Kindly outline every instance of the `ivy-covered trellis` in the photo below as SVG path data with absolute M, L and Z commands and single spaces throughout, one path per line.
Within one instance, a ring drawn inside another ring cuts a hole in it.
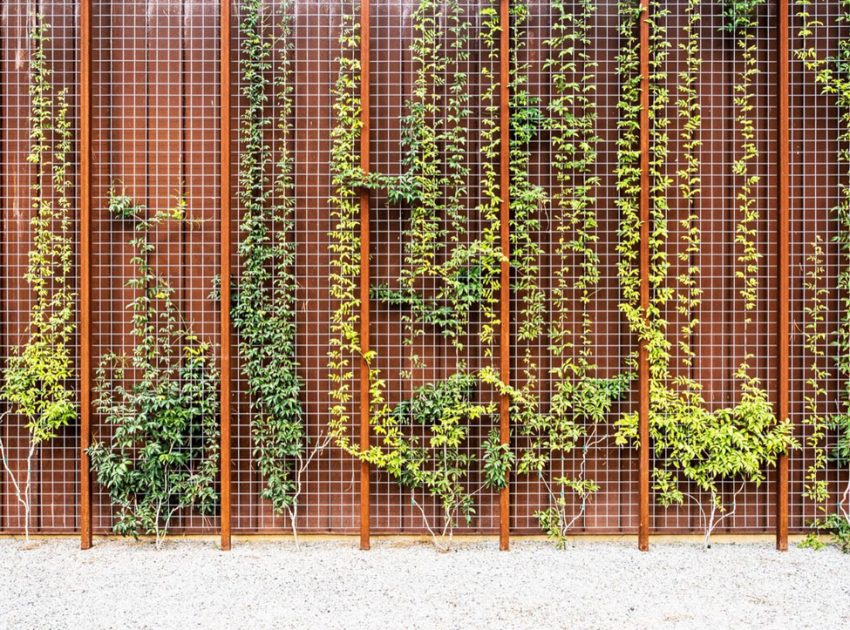
M 53 58 L 65 54 L 68 25 L 53 29 L 43 15 L 29 15 L 14 66 L 28 99 L 5 98 L 0 108 L 16 107 L 27 128 L 0 141 L 5 226 L 26 225 L 18 260 L 13 238 L 3 238 L 4 298 L 28 291 L 23 315 L 4 321 L 1 445 L 6 523 L 22 522 L 25 535 L 42 516 L 31 493 L 70 474 L 40 462 L 94 410 L 94 445 L 88 451 L 99 495 L 113 505 L 109 525 L 121 534 L 165 536 L 188 513 L 214 518 L 251 475 L 252 520 L 280 527 L 337 519 L 337 504 L 316 493 L 333 476 L 366 463 L 391 503 L 402 496 L 405 529 L 428 532 L 444 548 L 457 530 L 493 528 L 496 490 L 518 496 L 510 522 L 525 533 L 539 527 L 557 544 L 611 516 L 613 501 L 623 501 L 637 446 L 650 451 L 657 520 L 687 518 L 706 534 L 754 520 L 750 504 L 767 501 L 763 485 L 777 461 L 789 452 L 800 497 L 793 527 L 812 533 L 808 545 L 821 546 L 824 532 L 849 547 L 848 274 L 847 141 L 848 47 L 844 38 L 850 7 L 846 1 L 791 0 L 793 92 L 829 104 L 830 186 L 812 182 L 833 211 L 816 210 L 791 273 L 802 301 L 792 308 L 792 417 L 781 418 L 773 397 L 773 349 L 765 350 L 772 254 L 773 200 L 765 190 L 772 181 L 774 93 L 766 67 L 773 53 L 776 4 L 763 0 L 699 0 L 635 2 L 410 0 L 403 7 L 346 0 L 319 7 L 292 0 L 234 2 L 233 102 L 216 102 L 211 88 L 161 104 L 159 84 L 145 91 L 144 120 L 162 122 L 161 105 L 187 126 L 202 124 L 193 107 L 233 112 L 233 303 L 216 305 L 232 318 L 236 417 L 236 457 L 247 461 L 230 488 L 219 486 L 221 418 L 218 350 L 210 325 L 195 320 L 200 282 L 174 265 L 157 266 L 174 244 L 159 242 L 165 232 L 189 234 L 198 228 L 194 210 L 219 202 L 209 183 L 197 185 L 191 134 L 140 134 L 132 148 L 145 158 L 146 193 L 115 179 L 111 170 L 94 177 L 98 230 L 127 237 L 103 259 L 134 275 L 115 292 L 126 311 L 106 315 L 130 331 L 124 348 L 114 339 L 94 353 L 91 410 L 78 408 L 76 348 L 78 329 L 74 222 L 78 195 L 93 194 L 78 182 L 77 159 L 116 160 L 119 137 L 92 153 L 79 146 L 76 116 L 86 120 Z M 361 254 L 360 233 L 369 227 L 396 244 L 388 273 L 362 293 L 360 273 L 376 262 Z M 723 366 L 705 369 L 709 316 L 735 332 Z M 122 51 L 150 71 L 187 42 L 160 38 L 146 53 Z M 361 142 L 368 138 L 399 162 L 383 172 L 361 171 Z M 378 343 L 363 351 L 361 314 L 372 308 L 399 326 L 389 337 L 372 321 Z M 369 437 L 365 450 L 351 436 L 367 377 Z M 166 165 L 145 143 L 181 144 L 186 164 Z M 391 225 L 361 224 L 364 197 L 382 203 Z M 649 444 L 639 444 L 638 394 L 649 393 Z M 181 81 L 198 89 L 197 58 L 181 52 Z M 510 403 L 511 443 L 499 441 L 499 397 Z M 716 66 L 722 59 L 727 102 L 716 109 Z M 170 209 L 152 189 L 169 177 L 176 202 Z M 827 169 L 800 151 L 789 158 L 810 173 Z M 718 314 L 706 293 L 723 284 L 726 313 Z M 646 346 L 650 381 L 639 380 L 638 344 Z M 17 173 L 5 153 L 24 148 L 28 164 Z M 354 478 L 334 478 L 334 493 L 354 492 Z M 181 261 L 204 261 L 187 236 Z M 509 286 L 511 318 L 502 322 L 502 290 Z M 141 15 L 152 33 L 168 15 Z M 368 84 L 378 96 L 361 102 L 364 79 L 377 67 Z M 362 68 L 360 52 L 366 42 L 379 49 Z M 511 379 L 503 378 L 503 344 L 510 350 Z M 501 109 L 502 69 L 507 70 L 508 108 Z M 190 41 L 196 14 L 186 13 L 183 36 Z M 501 221 L 504 193 L 510 197 L 506 236 Z M 641 96 L 648 96 L 649 126 L 643 127 Z M 381 14 L 362 25 L 363 5 Z M 649 283 L 649 310 L 640 305 L 644 282 Z M 649 52 L 648 77 L 642 77 L 641 52 Z M 640 263 L 646 245 L 650 264 L 645 278 Z M 27 194 L 13 180 L 26 170 Z

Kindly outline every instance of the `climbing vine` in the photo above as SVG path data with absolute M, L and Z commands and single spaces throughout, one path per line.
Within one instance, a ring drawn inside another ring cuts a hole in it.
M 665 62 L 669 51 L 664 22 L 668 12 L 660 3 L 651 4 L 650 27 L 650 117 L 651 121 L 650 186 L 650 306 L 645 320 L 632 329 L 646 341 L 650 367 L 650 436 L 656 461 L 652 480 L 660 504 L 668 506 L 693 500 L 701 511 L 706 545 L 717 526 L 736 511 L 737 499 L 746 482 L 761 483 L 765 467 L 794 444 L 789 422 L 777 420 L 767 396 L 750 366 L 754 355 L 747 351 L 735 373 L 740 389 L 740 401 L 733 407 L 709 411 L 701 393 L 701 385 L 686 374 L 675 374 L 670 366 L 672 344 L 668 338 L 665 314 L 672 301 L 685 322 L 679 332 L 684 371 L 691 371 L 694 355 L 690 342 L 698 327 L 701 295 L 695 258 L 701 248 L 695 202 L 699 196 L 699 165 L 698 158 L 700 114 L 695 84 L 700 68 L 698 3 L 689 2 L 684 49 L 687 61 L 680 77 L 678 105 L 686 164 L 678 171 L 678 192 L 687 203 L 686 215 L 681 225 L 683 246 L 680 260 L 686 269 L 677 276 L 678 286 L 669 286 L 671 259 L 667 252 L 670 179 L 665 172 L 669 143 Z M 757 301 L 760 253 L 755 242 L 759 217 L 753 191 L 759 180 L 751 165 L 758 157 L 752 113 L 753 88 L 758 72 L 754 36 L 756 1 L 724 3 L 725 30 L 733 35 L 743 63 L 735 85 L 736 121 L 742 144 L 732 169 L 737 185 L 736 201 L 738 213 L 735 242 L 738 251 L 736 277 L 745 312 L 744 328 L 749 331 Z M 634 268 L 638 256 L 631 252 L 620 267 L 624 293 L 631 301 L 624 309 L 630 324 L 642 314 L 635 307 L 640 274 Z M 638 418 L 630 413 L 620 421 L 619 442 L 637 441 Z M 730 510 L 722 495 L 721 482 L 737 479 Z M 710 497 L 707 505 L 681 485 L 687 480 Z M 634 233 L 630 234 L 629 248 L 636 244 Z M 628 193 L 630 180 L 620 187 Z
M 640 203 L 641 180 L 640 123 L 641 102 L 640 47 L 638 36 L 638 24 L 641 13 L 640 6 L 633 2 L 623 1 L 618 4 L 620 20 L 618 27 L 621 44 L 616 60 L 616 66 L 621 86 L 620 98 L 618 104 L 620 114 L 617 124 L 617 162 L 615 170 L 617 193 L 615 204 L 619 211 L 620 219 L 617 244 L 618 264 L 617 268 L 621 297 L 618 307 L 638 340 L 646 340 L 649 332 L 640 301 L 640 280 L 639 253 L 641 236 Z M 631 352 L 626 359 L 626 366 L 631 379 L 637 373 L 637 355 Z
M 403 174 L 390 186 L 389 199 L 411 208 L 404 234 L 404 261 L 397 291 L 384 284 L 373 288 L 373 296 L 401 309 L 405 333 L 404 344 L 409 350 L 409 365 L 400 376 L 412 383 L 415 371 L 428 367 L 415 350 L 416 341 L 426 334 L 426 327 L 435 327 L 452 346 L 456 370 L 446 379 L 416 387 L 412 397 L 394 406 L 389 415 L 372 420 L 378 434 L 416 425 L 425 427 L 425 436 L 418 438 L 403 430 L 393 444 L 394 453 L 384 452 L 378 462 L 399 463 L 398 470 L 386 469 L 412 491 L 412 502 L 419 510 L 438 548 L 448 548 L 457 523 L 470 523 L 475 513 L 475 497 L 485 486 L 503 484 L 505 452 L 494 431 L 483 441 L 484 483 L 478 488 L 469 487 L 469 475 L 477 459 L 471 441 L 471 427 L 495 415 L 495 405 L 478 403 L 479 379 L 469 369 L 463 356 L 472 310 L 485 295 L 484 266 L 476 262 L 476 252 L 482 251 L 476 241 L 469 242 L 466 205 L 468 169 L 467 160 L 469 105 L 468 77 L 465 68 L 468 61 L 469 24 L 458 1 L 420 0 L 411 17 L 414 35 L 410 48 L 416 75 L 402 124 Z M 442 509 L 440 528 L 433 524 L 415 494 L 419 490 L 437 499 Z M 423 288 L 438 281 L 434 297 L 424 297 Z
M 825 273 L 825 254 L 820 236 L 816 236 L 812 243 L 810 252 L 807 257 L 808 269 L 805 275 L 804 287 L 807 297 L 804 309 L 806 320 L 803 333 L 805 351 L 809 354 L 810 360 L 806 382 L 804 425 L 811 427 L 805 443 L 813 450 L 813 459 L 807 468 L 804 484 L 803 497 L 811 501 L 817 508 L 819 512 L 826 512 L 829 498 L 828 483 L 821 476 L 827 465 L 827 454 L 823 444 L 828 427 L 828 420 L 822 411 L 827 393 L 825 383 L 829 376 L 829 371 L 822 365 L 826 354 L 823 345 L 827 340 L 827 335 L 823 328 L 826 320 L 827 310 L 826 302 L 829 292 L 823 285 Z
M 67 90 L 54 90 L 47 58 L 50 26 L 40 14 L 36 16 L 28 37 L 32 48 L 29 73 L 30 117 L 30 146 L 27 161 L 35 170 L 31 188 L 32 242 L 25 279 L 33 295 L 25 343 L 12 346 L 4 374 L 0 396 L 7 406 L 0 418 L 0 427 L 10 414 L 25 418 L 29 439 L 23 480 L 12 469 L 0 434 L 0 458 L 14 489 L 16 499 L 23 509 L 24 534 L 29 543 L 31 512 L 31 492 L 33 460 L 40 447 L 54 438 L 61 429 L 77 418 L 77 402 L 71 383 L 73 377 L 72 339 L 75 332 L 74 309 L 75 294 L 70 282 L 73 262 L 70 215 L 71 209 L 71 166 L 69 161 L 73 150 L 73 138 L 68 113 Z
M 262 0 L 246 0 L 241 25 L 242 53 L 240 64 L 242 94 L 246 103 L 240 129 L 241 143 L 239 181 L 242 206 L 239 251 L 241 271 L 232 322 L 239 335 L 239 351 L 252 399 L 252 432 L 254 457 L 265 484 L 260 496 L 268 500 L 277 514 L 289 514 L 293 533 L 297 536 L 296 523 L 303 476 L 307 465 L 328 443 L 323 437 L 309 449 L 300 397 L 302 388 L 295 348 L 297 283 L 294 272 L 295 248 L 293 237 L 294 188 L 291 150 L 292 80 L 291 58 L 292 42 L 292 2 L 287 0 L 280 5 L 279 36 L 269 37 Z M 275 94 L 278 154 L 275 158 L 266 134 L 274 122 L 268 112 L 272 90 Z M 273 68 L 272 54 L 275 50 L 280 58 L 273 81 L 269 76 Z
M 328 369 L 332 384 L 329 434 L 338 446 L 351 455 L 361 457 L 360 451 L 351 441 L 349 431 L 351 407 L 353 400 L 351 385 L 355 376 L 355 366 L 363 357 L 369 367 L 370 375 L 370 417 L 389 415 L 383 393 L 385 384 L 374 364 L 375 352 L 362 350 L 359 328 L 360 218 L 358 191 L 366 182 L 359 160 L 359 143 L 362 129 L 360 95 L 361 72 L 359 56 L 360 40 L 359 3 L 351 0 L 344 5 L 339 38 L 338 76 L 333 90 L 335 125 L 332 131 L 331 166 L 333 193 L 331 197 L 331 215 L 334 225 L 329 235 L 331 252 L 330 295 L 337 303 L 332 318 Z M 392 447 L 399 433 L 396 428 L 389 428 L 389 433 L 381 436 Z M 365 456 L 372 460 L 377 459 L 374 449 Z M 398 471 L 398 460 L 386 463 Z
M 519 426 L 538 424 L 540 415 L 538 387 L 539 375 L 535 357 L 536 347 L 542 340 L 544 333 L 545 296 L 540 286 L 540 260 L 543 252 L 539 244 L 540 212 L 548 203 L 546 191 L 531 180 L 529 169 L 531 158 L 531 142 L 537 138 L 544 123 L 544 116 L 538 97 L 532 95 L 528 88 L 529 63 L 523 59 L 522 53 L 526 45 L 526 25 L 530 11 L 526 2 L 511 3 L 510 98 L 510 206 L 511 212 L 510 229 L 512 292 L 518 303 L 516 315 L 517 322 L 516 343 L 522 347 L 522 385 L 512 404 L 511 417 Z
M 826 318 L 828 290 L 823 287 L 824 257 L 822 242 L 818 237 L 810 244 L 809 265 L 805 286 L 807 293 L 805 347 L 811 358 L 807 382 L 805 424 L 811 426 L 807 442 L 814 452 L 814 459 L 806 473 L 804 493 L 826 516 L 813 522 L 814 529 L 831 532 L 836 543 L 842 550 L 850 552 L 850 481 L 846 485 L 833 506 L 829 505 L 829 491 L 822 474 L 829 456 L 843 466 L 850 466 L 850 356 L 850 181 L 845 177 L 840 185 L 839 200 L 832 213 L 837 225 L 836 243 L 842 258 L 837 287 L 839 294 L 839 323 L 835 338 L 835 368 L 843 380 L 842 411 L 825 417 L 821 411 L 821 403 L 826 394 L 824 383 L 828 374 L 819 361 L 825 354 L 821 347 L 826 338 L 821 326 Z M 847 171 L 850 158 L 845 147 L 850 140 L 850 41 L 843 39 L 839 41 L 836 53 L 830 57 L 821 56 L 809 39 L 824 25 L 811 12 L 811 0 L 797 0 L 796 6 L 801 25 L 798 33 L 800 44 L 794 54 L 813 75 L 823 94 L 834 97 L 840 112 L 840 125 L 838 161 Z M 841 0 L 840 24 L 850 22 L 850 0 Z M 827 428 L 836 431 L 837 443 L 830 453 L 824 445 Z M 811 537 L 806 543 L 817 547 L 817 541 Z
M 200 338 L 182 316 L 169 281 L 155 270 L 152 261 L 157 251 L 150 234 L 169 222 L 188 223 L 186 199 L 180 198 L 172 209 L 155 211 L 148 219 L 148 209 L 122 194 L 110 192 L 109 213 L 117 220 L 133 222 L 132 260 L 136 275 L 125 284 L 136 292 L 127 309 L 133 316 L 130 336 L 133 341 L 132 355 L 111 351 L 103 354 L 95 373 L 94 408 L 111 430 L 95 440 L 89 450 L 93 471 L 118 511 L 113 531 L 124 536 L 154 535 L 160 547 L 176 514 L 194 507 L 204 516 L 216 512 L 219 500 L 216 484 L 219 467 L 219 373 L 215 366 L 214 346 Z
M 600 181 L 594 170 L 597 158 L 596 108 L 594 100 L 596 63 L 591 50 L 591 25 L 596 5 L 590 0 L 581 0 L 574 14 L 563 1 L 557 0 L 551 4 L 555 15 L 550 39 L 546 43 L 550 54 L 543 67 L 551 72 L 554 95 L 548 107 L 554 154 L 553 162 L 558 188 L 552 199 L 557 246 L 554 253 L 562 265 L 556 268 L 548 336 L 550 351 L 556 362 L 550 370 L 555 386 L 548 413 L 531 416 L 521 427 L 521 432 L 531 438 L 531 445 L 521 454 L 518 473 L 534 473 L 544 482 L 549 496 L 549 506 L 536 514 L 542 528 L 559 546 L 563 546 L 568 532 L 583 515 L 590 500 L 600 486 L 587 476 L 587 457 L 604 439 L 599 427 L 606 421 L 614 402 L 622 397 L 628 387 L 628 377 L 600 378 L 594 358 L 592 302 L 600 280 L 595 189 Z M 581 462 L 575 476 L 558 475 L 551 481 L 544 473 L 556 455 L 568 453 L 580 448 Z M 571 292 L 577 293 L 579 316 L 578 331 L 570 327 Z M 575 514 L 569 514 L 569 494 L 576 497 L 579 507 Z M 575 279 L 566 263 L 570 259 L 576 260 L 577 273 Z

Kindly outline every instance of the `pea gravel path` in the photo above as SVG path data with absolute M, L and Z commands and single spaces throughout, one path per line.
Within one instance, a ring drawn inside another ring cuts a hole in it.
M 364 628 L 749 628 L 850 628 L 850 557 L 831 549 L 819 552 L 795 549 L 781 555 L 766 544 L 720 544 L 707 551 L 694 544 L 658 544 L 645 555 L 628 543 L 582 542 L 560 552 L 541 542 L 518 542 L 511 553 L 499 553 L 492 542 L 461 543 L 455 551 L 440 555 L 426 545 L 379 540 L 371 552 L 361 553 L 350 542 L 309 542 L 296 551 L 291 543 L 240 542 L 229 555 L 217 551 L 212 542 L 173 540 L 157 553 L 150 544 L 102 540 L 90 552 L 80 552 L 74 539 L 38 541 L 25 550 L 18 540 L 0 540 L 0 628 Z

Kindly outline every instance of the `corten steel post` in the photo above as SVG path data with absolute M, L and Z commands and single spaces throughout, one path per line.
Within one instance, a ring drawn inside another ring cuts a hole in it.
M 81 44 L 80 65 L 80 141 L 81 178 L 79 235 L 80 245 L 80 309 L 79 313 L 80 331 L 80 397 L 80 446 L 80 514 L 81 548 L 85 550 L 92 547 L 92 519 L 91 474 L 88 450 L 91 440 L 91 383 L 92 371 L 91 348 L 91 224 L 92 142 L 91 124 L 92 120 L 92 78 L 91 74 L 92 0 L 83 0 L 81 4 L 80 22 Z
M 230 550 L 231 546 L 231 325 L 230 317 L 231 291 L 230 269 L 231 265 L 231 115 L 231 11 L 230 0 L 222 0 L 220 7 L 220 212 L 220 265 L 221 307 L 220 311 L 221 361 L 221 387 L 220 391 L 221 435 L 221 516 L 220 533 L 222 550 Z
M 370 439 L 370 366 L 366 356 L 370 349 L 370 200 L 369 191 L 365 186 L 359 190 L 360 214 L 360 320 L 361 324 L 360 397 L 360 451 L 368 451 Z M 361 0 L 360 9 L 360 61 L 361 81 L 360 90 L 361 112 L 360 165 L 365 175 L 370 172 L 370 33 L 370 0 Z M 360 469 L 360 548 L 367 551 L 370 547 L 370 465 L 361 460 Z
M 777 48 L 778 54 L 777 78 L 778 92 L 778 175 L 777 187 L 778 213 L 777 301 L 778 314 L 777 346 L 778 362 L 777 375 L 778 417 L 782 422 L 789 417 L 790 370 L 789 366 L 790 280 L 789 226 L 790 222 L 789 199 L 790 188 L 789 171 L 789 42 L 788 38 L 789 13 L 788 0 L 778 0 Z M 776 548 L 781 551 L 788 551 L 789 469 L 788 454 L 782 454 L 777 462 L 776 506 Z
M 500 236 L 502 257 L 500 275 L 500 373 L 502 382 L 510 384 L 510 317 L 511 313 L 510 304 L 510 213 L 510 66 L 510 0 L 501 0 L 500 9 L 500 121 Z M 500 549 L 507 552 L 510 545 L 510 476 L 500 494 L 500 531 L 499 535 Z M 510 408 L 507 394 L 501 394 L 499 402 L 499 416 L 500 442 L 506 445 L 510 444 Z
M 645 317 L 648 313 L 650 297 L 649 275 L 650 271 L 649 250 L 650 226 L 650 183 L 649 170 L 650 148 L 650 123 L 649 112 L 650 100 L 649 89 L 650 85 L 649 50 L 649 0 L 641 0 L 641 12 L 639 24 L 640 34 L 640 72 L 641 76 L 640 149 L 641 185 L 639 208 L 640 224 L 640 248 L 639 255 L 640 277 L 640 301 L 641 309 Z M 639 346 L 638 369 L 639 375 L 639 548 L 643 551 L 649 550 L 649 502 L 650 498 L 649 485 L 649 452 L 650 373 L 646 340 L 641 340 Z

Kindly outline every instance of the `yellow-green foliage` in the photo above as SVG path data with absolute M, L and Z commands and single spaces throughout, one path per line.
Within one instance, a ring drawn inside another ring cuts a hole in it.
M 732 407 L 710 410 L 702 396 L 702 387 L 686 374 L 675 374 L 671 367 L 671 341 L 665 316 L 672 301 L 686 322 L 679 332 L 685 370 L 689 370 L 695 357 L 690 342 L 698 328 L 701 293 L 694 258 L 700 252 L 700 235 L 696 210 L 700 187 L 698 153 L 701 115 L 696 87 L 700 66 L 699 3 L 690 2 L 683 46 L 687 62 L 680 75 L 678 104 L 686 161 L 678 173 L 679 191 L 689 208 L 681 226 L 684 270 L 677 278 L 678 287 L 670 282 L 669 227 L 669 198 L 672 181 L 666 173 L 669 142 L 667 57 L 670 49 L 665 24 L 669 11 L 658 1 L 650 6 L 650 199 L 650 308 L 644 315 L 639 307 L 639 282 L 635 210 L 638 192 L 633 130 L 621 152 L 621 192 L 627 222 L 623 229 L 620 248 L 622 258 L 620 274 L 625 300 L 623 309 L 636 337 L 646 340 L 650 367 L 650 439 L 656 462 L 652 482 L 662 505 L 680 504 L 687 498 L 697 501 L 704 516 L 706 540 L 727 511 L 721 484 L 726 481 L 762 483 L 767 468 L 794 443 L 789 422 L 777 419 L 767 395 L 750 365 L 754 357 L 748 350 L 734 374 L 739 384 L 739 402 Z M 733 36 L 743 64 L 735 84 L 736 121 L 742 142 L 731 172 L 737 180 L 737 218 L 735 240 L 737 248 L 736 281 L 745 312 L 745 329 L 750 330 L 757 303 L 760 254 L 756 243 L 759 215 L 753 191 L 760 178 L 752 169 L 758 158 L 753 117 L 754 83 L 758 75 L 754 34 L 758 1 L 726 3 L 724 31 Z M 619 421 L 618 442 L 638 444 L 638 416 L 632 412 Z M 636 102 L 636 88 L 628 82 L 625 87 L 627 115 Z M 687 481 L 711 496 L 707 506 L 684 486 Z M 626 37 L 623 54 L 634 68 L 633 35 Z
M 67 93 L 64 89 L 57 92 L 52 85 L 46 50 L 49 40 L 50 26 L 39 13 L 29 34 L 32 50 L 30 64 L 30 150 L 26 160 L 35 169 L 31 191 L 31 218 L 32 242 L 25 279 L 30 288 L 33 300 L 24 342 L 11 346 L 0 395 L 9 406 L 5 416 L 12 415 L 23 417 L 30 439 L 24 480 L 19 480 L 11 469 L 0 436 L 0 457 L 15 489 L 16 497 L 25 510 L 24 531 L 29 537 L 31 468 L 35 451 L 77 418 L 77 403 L 72 381 L 74 374 L 72 339 L 75 333 L 74 310 L 75 293 L 70 280 L 73 263 L 70 213 L 73 139 L 68 113 Z

